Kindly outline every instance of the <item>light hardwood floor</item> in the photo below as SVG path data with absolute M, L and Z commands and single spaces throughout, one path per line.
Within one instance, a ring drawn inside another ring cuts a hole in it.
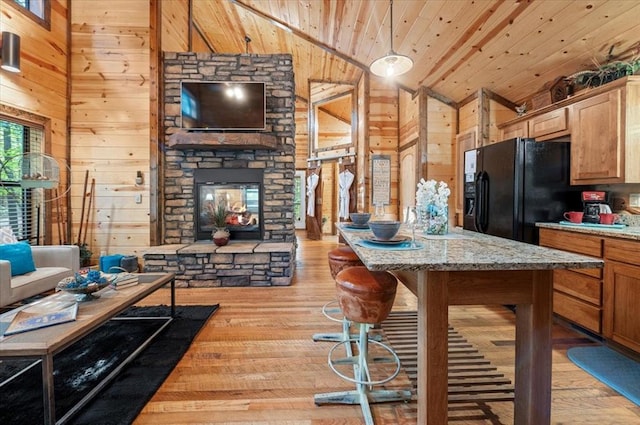
M 325 237 L 323 241 L 306 240 L 303 233 L 299 233 L 296 272 L 291 287 L 255 288 L 194 288 L 177 290 L 177 304 L 189 305 L 220 303 L 220 308 L 198 335 L 188 352 L 136 420 L 135 424 L 234 424 L 345 424 L 363 424 L 359 406 L 316 406 L 312 400 L 315 393 L 352 389 L 351 385 L 333 374 L 327 364 L 328 342 L 312 342 L 314 332 L 338 332 L 339 324 L 326 320 L 319 308 L 334 297 L 334 282 L 329 275 L 326 252 L 338 245 L 336 237 Z M 552 424 L 640 424 L 640 408 L 591 377 L 568 360 L 566 350 L 573 345 L 590 343 L 583 336 L 558 325 L 554 330 Z M 501 372 L 513 379 L 514 314 L 502 306 L 479 307 L 451 307 L 450 324 L 482 353 Z M 495 402 L 482 405 L 468 403 L 450 405 L 450 424 L 513 424 L 513 403 Z M 373 405 L 373 414 L 377 424 L 416 424 L 416 402 Z M 399 284 L 394 310 L 415 310 L 417 300 Z M 146 299 L 145 304 L 168 303 L 168 290 L 161 290 Z M 408 378 L 403 373 L 393 385 L 408 386 Z

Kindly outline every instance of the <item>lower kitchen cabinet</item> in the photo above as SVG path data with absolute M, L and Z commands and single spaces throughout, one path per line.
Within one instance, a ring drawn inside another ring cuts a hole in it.
M 640 353 L 640 316 L 637 312 L 640 302 L 640 242 L 612 239 L 607 239 L 605 243 L 605 276 L 604 299 L 603 333 L 606 338 L 625 346 Z
M 540 228 L 540 245 L 604 259 L 604 269 L 582 270 L 554 270 L 553 310 L 555 314 L 592 332 L 608 340 L 640 353 L 640 315 L 636 312 L 640 304 L 640 241 L 635 240 L 609 237 L 544 228 Z
M 577 269 L 575 270 L 555 270 L 553 286 L 553 309 L 554 313 L 593 332 L 602 334 L 602 313 L 603 309 L 602 294 L 602 269 Z M 602 258 L 603 252 L 603 238 L 601 237 L 549 229 L 539 229 L 539 245 L 594 257 Z
M 554 273 L 554 292 L 553 296 L 555 313 L 593 332 L 600 334 L 602 331 L 602 283 L 601 279 L 590 276 L 571 270 L 556 270 Z

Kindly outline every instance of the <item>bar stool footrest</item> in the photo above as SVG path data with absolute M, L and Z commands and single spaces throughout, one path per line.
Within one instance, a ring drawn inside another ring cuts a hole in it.
M 312 336 L 313 340 L 317 342 L 323 341 L 334 342 L 339 342 L 344 341 L 344 333 L 317 333 Z M 351 334 L 350 337 L 351 339 L 358 338 L 358 334 Z
M 366 396 L 369 403 L 377 403 L 403 401 L 407 402 L 411 400 L 412 394 L 410 390 L 375 390 L 362 392 L 357 390 L 350 390 L 348 391 L 344 391 L 316 394 L 314 396 L 314 402 L 316 405 L 329 404 L 348 404 L 352 405 L 356 404 L 360 404 L 361 397 Z
M 344 335 L 341 333 L 317 333 L 312 336 L 313 341 L 319 342 L 323 341 L 328 342 L 340 342 L 344 341 Z M 377 341 L 378 342 L 382 341 L 382 335 L 378 334 L 369 335 L 369 340 Z M 353 340 L 359 338 L 359 334 L 352 334 L 348 337 Z

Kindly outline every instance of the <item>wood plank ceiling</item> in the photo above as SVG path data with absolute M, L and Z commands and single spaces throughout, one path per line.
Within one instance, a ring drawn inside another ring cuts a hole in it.
M 412 91 L 424 86 L 458 103 L 481 88 L 486 88 L 516 103 L 524 100 L 557 78 L 594 67 L 594 61 L 601 63 L 614 59 L 627 59 L 640 55 L 640 0 L 395 0 L 393 4 L 393 50 L 411 57 L 415 64 L 411 71 L 397 78 L 398 84 Z M 390 50 L 390 2 L 383 0 L 192 0 L 194 25 L 216 53 L 289 53 L 293 55 L 297 95 L 309 98 L 309 80 L 355 83 L 367 69 L 370 63 Z M 245 36 L 252 38 L 247 47 Z

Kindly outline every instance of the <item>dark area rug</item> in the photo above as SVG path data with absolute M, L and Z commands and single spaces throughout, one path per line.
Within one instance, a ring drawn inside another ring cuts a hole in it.
M 218 305 L 208 306 L 177 306 L 175 318 L 138 357 L 125 367 L 113 381 L 68 422 L 74 424 L 109 425 L 130 424 L 164 381 L 188 349 L 195 336 L 213 313 L 218 309 Z M 162 325 L 163 320 L 155 319 L 109 321 L 86 337 L 54 356 L 54 370 L 56 417 L 60 418 L 104 377 Z M 43 423 L 43 411 L 41 365 L 38 363 L 23 374 L 0 387 L 0 425 Z M 141 317 L 168 316 L 171 310 L 168 306 L 130 307 L 118 317 Z M 2 360 L 0 364 L 0 383 L 34 362 L 23 360 Z

